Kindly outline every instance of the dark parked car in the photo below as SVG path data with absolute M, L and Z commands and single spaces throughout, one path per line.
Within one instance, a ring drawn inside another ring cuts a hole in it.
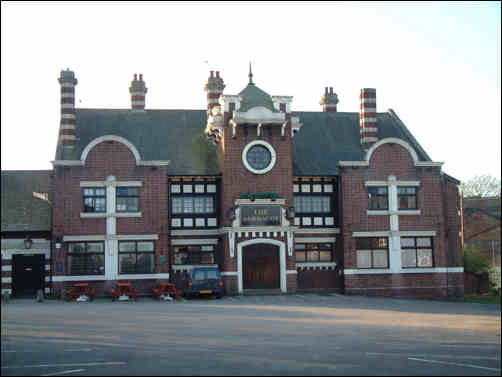
M 218 267 L 196 267 L 189 273 L 185 282 L 185 296 L 189 298 L 195 296 L 205 294 L 209 295 L 214 294 L 217 298 L 221 298 L 223 294 L 223 282 Z

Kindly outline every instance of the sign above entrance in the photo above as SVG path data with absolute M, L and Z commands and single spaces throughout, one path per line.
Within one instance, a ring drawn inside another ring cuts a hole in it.
M 240 212 L 241 214 L 241 226 L 281 226 L 281 205 L 243 205 Z

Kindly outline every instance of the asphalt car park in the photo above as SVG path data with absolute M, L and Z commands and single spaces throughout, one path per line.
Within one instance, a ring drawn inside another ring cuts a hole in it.
M 277 296 L 247 296 L 223 297 L 220 301 L 211 296 L 175 302 L 155 301 L 150 298 L 141 298 L 136 302 L 113 302 L 103 299 L 87 302 L 16 300 L 2 306 L 2 375 L 317 375 L 500 375 L 501 306 L 469 303 L 332 295 L 294 294 Z

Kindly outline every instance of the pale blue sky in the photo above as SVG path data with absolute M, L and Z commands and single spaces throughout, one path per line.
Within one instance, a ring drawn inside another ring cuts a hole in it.
M 365 87 L 377 88 L 377 108 L 380 113 L 392 107 L 434 161 L 444 161 L 443 171 L 463 181 L 479 174 L 501 175 L 500 2 L 401 2 L 215 3 L 116 3 L 6 2 L 1 3 L 1 169 L 51 169 L 59 125 L 59 86 L 57 78 L 61 69 L 74 69 L 79 82 L 76 88 L 77 108 L 128 108 L 130 104 L 128 88 L 134 73 L 143 73 L 148 89 L 145 107 L 155 109 L 205 109 L 204 83 L 210 69 L 219 70 L 226 83 L 225 94 L 237 94 L 247 83 L 248 61 L 253 63 L 254 81 L 271 95 L 294 95 L 292 109 L 300 111 L 320 111 L 319 101 L 325 86 L 332 86 L 340 98 L 339 111 L 357 112 L 359 108 L 359 89 Z

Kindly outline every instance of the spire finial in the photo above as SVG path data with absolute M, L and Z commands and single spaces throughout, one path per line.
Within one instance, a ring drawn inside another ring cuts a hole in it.
M 251 66 L 251 62 L 249 62 L 249 76 L 248 74 L 249 80 L 249 84 L 254 84 L 252 80 L 253 75 L 252 72 Z

